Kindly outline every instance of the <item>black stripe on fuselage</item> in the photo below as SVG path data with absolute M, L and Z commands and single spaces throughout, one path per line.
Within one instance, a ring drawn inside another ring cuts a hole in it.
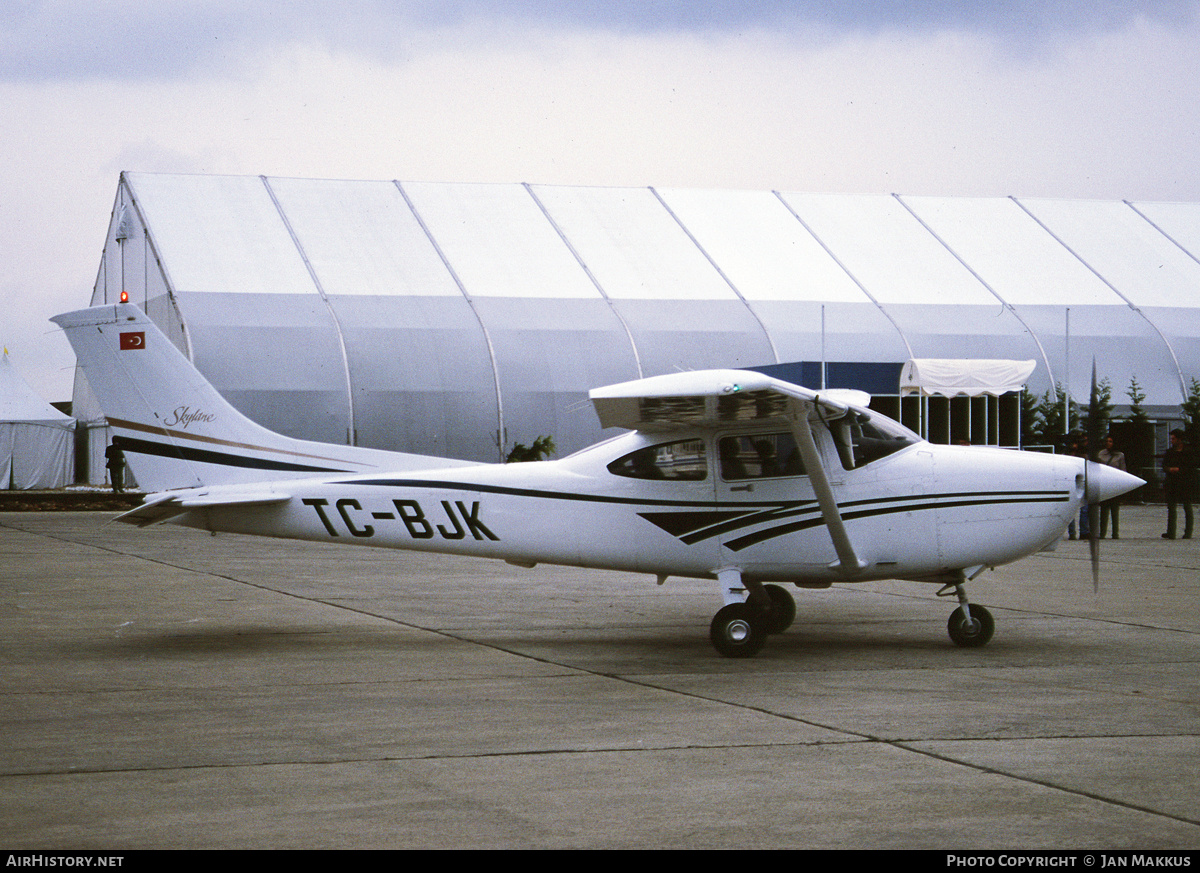
M 691 544 L 747 527 L 801 515 L 810 516 L 805 519 L 765 529 L 725 544 L 734 552 L 772 538 L 823 524 L 823 518 L 815 501 L 776 504 L 772 509 L 739 513 L 731 517 L 730 512 L 702 511 L 667 513 L 650 512 L 638 514 L 677 537 L 685 543 Z M 881 500 L 876 498 L 847 502 L 839 505 L 843 520 L 847 520 L 891 513 L 995 504 L 1061 502 L 1069 499 L 1065 492 L 993 492 L 985 495 L 965 493 L 938 495 L 918 495 Z M 852 509 L 859 506 L 872 508 Z
M 454 490 L 556 500 L 646 506 L 701 506 L 711 508 L 719 505 L 714 500 L 664 499 L 639 498 L 554 491 L 441 480 L 401 479 L 356 479 L 330 483 L 337 485 L 413 488 L 425 488 L 433 490 Z M 779 505 L 780 501 L 768 501 L 747 504 L 740 502 L 731 505 L 737 507 L 748 505 L 767 507 Z
M 251 457 L 204 449 L 168 444 L 122 436 L 115 436 L 113 442 L 125 453 L 152 455 L 180 460 L 225 466 L 276 471 L 320 473 L 344 473 L 348 470 L 308 465 L 287 461 L 280 461 Z
M 534 489 L 445 480 L 385 478 L 338 480 L 327 484 L 335 485 L 412 488 L 466 491 L 543 499 L 650 506 L 694 506 L 729 512 L 752 506 L 756 513 L 768 509 L 781 510 L 816 506 L 815 500 L 782 501 L 778 500 L 756 501 L 752 500 L 682 499 L 647 498 Z M 866 498 L 837 504 L 843 509 L 868 504 L 937 500 L 941 501 L 965 499 L 983 503 L 992 502 L 1049 502 L 1064 501 L 1069 498 L 1069 492 L 1061 490 L 1036 490 L 1029 491 L 948 492 L 939 494 L 918 494 L 905 496 Z
M 761 523 L 802 515 L 809 517 L 752 533 L 724 544 L 734 552 L 773 538 L 824 524 L 823 518 L 815 501 L 711 501 L 654 499 L 587 494 L 437 480 L 403 479 L 346 480 L 337 484 L 471 491 L 533 498 L 656 507 L 696 507 L 695 509 L 639 513 L 640 516 L 688 544 Z M 854 500 L 838 504 L 844 521 L 880 515 L 982 505 L 1052 503 L 1069 501 L 1069 492 L 1062 490 L 958 492 Z
M 898 504 L 892 501 L 879 506 L 855 510 L 847 507 L 876 501 L 855 501 L 839 507 L 843 521 L 882 515 L 936 509 L 944 509 L 983 505 L 1044 503 L 1051 502 L 1065 502 L 1070 498 L 1066 492 L 1059 492 L 1060 496 L 1031 497 L 1027 496 L 1011 496 L 1005 497 L 994 495 L 972 499 L 962 495 L 943 495 L 951 499 L 935 500 L 931 502 Z M 765 529 L 728 542 L 723 544 L 732 551 L 738 551 L 767 540 L 824 524 L 823 519 L 819 516 Z M 941 497 L 937 495 L 928 495 L 925 499 Z

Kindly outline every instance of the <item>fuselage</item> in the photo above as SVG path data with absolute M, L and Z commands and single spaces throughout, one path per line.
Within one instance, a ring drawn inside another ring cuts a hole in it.
M 749 430 L 737 429 L 625 434 L 561 460 L 525 464 L 461 466 L 387 474 L 328 476 L 277 483 L 288 500 L 263 506 L 212 507 L 185 513 L 176 522 L 213 530 L 496 558 L 520 564 L 547 563 L 713 579 L 722 568 L 737 567 L 746 579 L 810 584 L 892 578 L 932 578 L 951 570 L 1004 564 L 1034 552 L 1059 539 L 1083 500 L 1082 460 L 999 449 L 938 446 L 913 439 L 877 458 L 850 458 L 828 430 L 815 428 L 816 440 L 847 531 L 864 566 L 852 577 L 842 573 L 809 477 L 785 456 L 791 438 L 775 429 Z

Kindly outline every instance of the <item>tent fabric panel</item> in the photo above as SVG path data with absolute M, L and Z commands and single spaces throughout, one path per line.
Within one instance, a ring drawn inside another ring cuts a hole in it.
M 6 352 L 0 358 L 0 422 L 17 422 L 55 425 L 69 428 L 74 426 L 73 418 L 57 410 L 36 392 L 12 365 Z
M 890 304 L 883 307 L 907 339 L 912 357 L 983 358 L 1041 358 L 1041 352 L 1026 327 L 1006 308 L 996 301 L 987 306 L 964 305 L 952 307 L 930 304 Z
M 599 298 L 599 294 L 529 192 L 521 185 L 448 184 L 402 182 L 415 210 L 470 297 Z
M 783 193 L 783 198 L 874 299 L 884 306 L 903 303 L 934 305 L 999 305 L 995 297 L 894 197 L 886 195 L 839 195 Z
M 325 295 L 409 296 L 462 296 L 439 255 L 393 182 L 339 181 L 270 178 L 269 183 Z
M 75 421 L 46 402 L 26 381 L 11 364 L 5 352 L 0 358 L 0 488 L 20 490 L 58 488 L 71 484 L 73 477 Z
M 814 302 L 755 301 L 751 306 L 768 327 L 781 361 L 820 361 L 823 355 L 827 361 L 860 362 L 895 361 L 907 357 L 908 352 L 897 330 L 880 309 L 860 295 L 861 302 Z
M 650 189 L 568 188 L 534 186 L 534 192 L 609 299 L 652 300 L 712 300 L 737 299 L 735 293 Z
M 92 305 L 119 303 L 121 291 L 127 291 L 131 302 L 143 305 L 147 296 L 146 287 L 151 276 L 161 276 L 161 270 L 131 191 L 123 180 L 119 188 L 107 231 L 105 248 L 93 293 Z
M 747 301 L 818 302 L 833 304 L 870 302 L 866 296 L 828 253 L 774 194 L 769 192 L 660 189 L 659 193 L 670 208 Z M 784 325 L 768 322 L 773 338 Z
M 742 301 L 698 300 L 620 300 L 613 303 L 635 338 L 645 377 L 690 369 L 750 367 L 776 363 L 775 356 L 759 325 Z
M 1004 301 L 1015 306 L 1042 304 L 1051 299 L 1061 306 L 1097 305 L 1125 305 L 1123 300 L 1010 198 L 903 197 L 904 202 Z
M 185 317 L 197 367 L 233 406 L 263 426 L 289 436 L 341 444 L 347 443 L 350 425 L 345 362 L 333 319 L 323 301 L 315 295 L 212 293 L 202 295 L 178 294 L 179 306 Z
M 11 441 L 11 449 L 6 453 L 10 460 L 9 467 L 10 488 L 15 490 L 54 489 L 65 487 L 73 482 L 74 466 L 74 443 L 73 430 L 30 424 L 3 424 L 0 429 L 11 429 L 11 437 L 6 438 L 0 437 L 0 452 L 3 444 Z
M 1148 397 L 1167 398 L 1166 402 L 1179 402 L 1179 380 L 1168 348 L 1148 320 L 1128 307 L 1100 306 L 1071 306 L 1069 312 L 1069 337 L 1067 333 L 1067 314 L 1060 305 L 1020 306 L 1021 317 L 1039 337 L 1053 371 L 1048 375 L 1040 365 L 1029 379 L 1029 389 L 1037 394 L 1048 390 L 1052 381 L 1065 388 L 1078 400 L 1085 403 L 1090 389 L 1092 361 L 1096 362 L 1098 379 L 1108 378 L 1112 387 L 1114 402 L 1125 403 L 1125 391 L 1132 377 L 1136 377 Z M 1065 372 L 1069 352 L 1070 372 Z
M 44 425 L 39 423 L 5 421 L 0 423 L 0 455 L 4 469 L 0 481 L 0 487 L 13 490 L 40 490 L 62 488 L 73 481 L 74 438 L 73 427 L 64 427 L 58 424 Z
M 1131 206 L 1143 215 L 1176 244 L 1184 249 L 1194 259 L 1200 260 L 1200 203 L 1158 203 L 1137 201 Z
M 993 300 L 990 305 L 963 305 L 954 307 L 917 303 L 893 303 L 882 307 L 915 348 L 956 337 L 970 338 L 971 343 L 982 337 L 984 342 L 1029 344 L 1030 348 L 1036 350 L 1026 327 L 1001 302 Z M 968 354 L 952 355 L 947 353 L 945 357 L 973 357 Z M 977 357 L 1000 357 L 981 354 Z M 918 355 L 915 357 L 934 357 L 931 355 Z
M 82 460 L 86 467 L 86 471 L 77 471 L 77 477 L 82 481 L 85 473 L 87 483 L 95 485 L 110 485 L 105 453 L 113 438 L 112 428 L 106 423 L 80 423 L 84 430 L 82 441 L 85 453 Z M 128 489 L 134 489 L 136 480 L 127 463 L 125 471 L 124 483 Z
M 482 320 L 486 323 L 496 359 L 503 402 L 503 416 L 508 446 L 518 442 L 528 444 L 542 434 L 553 436 L 561 454 L 582 448 L 602 437 L 595 415 L 586 401 L 588 388 L 631 380 L 638 377 L 637 363 L 627 333 L 604 300 L 483 298 L 474 302 Z
M 1170 308 L 1146 307 L 1141 310 L 1143 315 L 1159 328 L 1169 341 L 1175 357 L 1180 363 L 1183 377 L 1190 391 L 1190 380 L 1194 378 L 1200 379 L 1200 307 L 1190 308 Z M 1174 399 L 1180 397 L 1179 376 L 1174 367 L 1174 360 L 1167 362 L 1165 353 L 1160 352 L 1157 359 L 1163 362 L 1158 366 L 1164 374 L 1163 381 L 1170 382 L 1173 390 L 1164 392 L 1162 399 L 1156 402 L 1164 404 L 1173 404 L 1182 401 Z
M 1200 308 L 1200 263 L 1190 257 L 1127 204 L 1117 201 L 1076 201 L 1021 199 L 1026 208 L 1132 304 L 1139 307 Z
M 344 333 L 354 390 L 357 444 L 376 448 L 482 461 L 495 460 L 494 433 L 499 425 L 494 376 L 487 345 L 479 322 L 464 298 L 348 295 L 329 299 Z
M 300 255 L 261 178 L 255 177 L 128 174 L 124 175 L 143 214 L 160 257 L 165 263 L 175 293 L 313 294 L 317 293 Z

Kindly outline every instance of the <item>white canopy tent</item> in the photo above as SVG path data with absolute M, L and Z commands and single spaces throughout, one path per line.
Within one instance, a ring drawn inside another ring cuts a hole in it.
M 1015 426 L 1009 427 L 1007 439 L 1002 436 L 1002 416 L 1000 398 L 1021 392 L 1037 365 L 1033 360 L 961 359 L 909 359 L 901 370 L 900 391 L 902 397 L 917 395 L 920 399 L 920 428 L 922 435 L 935 441 L 950 442 L 952 431 L 973 444 L 1019 444 L 1021 406 L 1019 402 L 1009 404 L 1007 415 L 1011 419 L 1015 414 Z M 930 398 L 946 398 L 939 408 L 930 410 Z
M 902 369 L 900 389 L 902 396 L 917 394 L 928 396 L 939 395 L 948 397 L 963 396 L 973 397 L 983 395 L 997 396 L 1022 390 L 1036 366 L 1036 361 L 953 359 L 910 359 Z
M 73 482 L 74 419 L 58 411 L 36 393 L 12 366 L 6 349 L 0 361 L 0 490 L 31 490 L 61 488 Z

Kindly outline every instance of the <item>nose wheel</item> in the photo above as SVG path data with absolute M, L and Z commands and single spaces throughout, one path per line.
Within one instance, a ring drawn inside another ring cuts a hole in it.
M 945 596 L 953 592 L 961 605 L 952 612 L 948 622 L 948 632 L 951 639 L 956 645 L 966 648 L 977 648 L 986 645 L 992 638 L 995 628 L 994 620 L 990 612 L 983 606 L 969 604 L 961 581 L 954 584 L 949 584 L 938 592 L 939 596 Z

